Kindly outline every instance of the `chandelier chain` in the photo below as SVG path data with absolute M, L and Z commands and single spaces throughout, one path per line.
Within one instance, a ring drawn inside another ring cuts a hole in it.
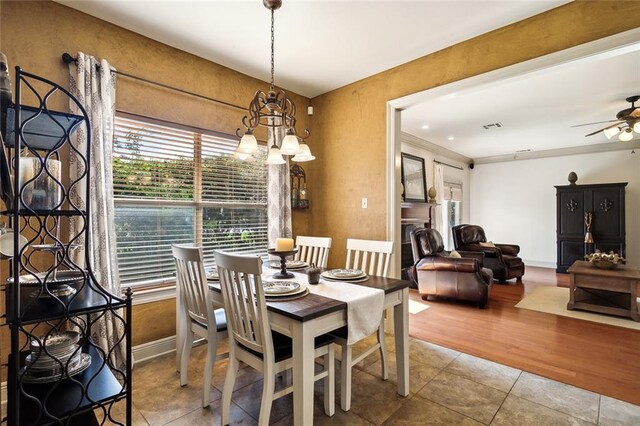
M 275 48 L 274 25 L 274 10 L 272 7 L 271 12 L 271 77 L 270 88 L 273 92 L 274 86 L 274 52 Z

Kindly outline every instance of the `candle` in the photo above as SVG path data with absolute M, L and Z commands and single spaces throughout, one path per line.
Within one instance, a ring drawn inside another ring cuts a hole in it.
M 276 246 L 275 248 L 277 252 L 285 252 L 292 251 L 294 247 L 294 240 L 290 238 L 277 238 L 276 241 Z

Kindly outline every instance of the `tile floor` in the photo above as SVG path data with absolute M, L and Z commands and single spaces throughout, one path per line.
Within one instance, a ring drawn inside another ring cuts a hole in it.
M 391 377 L 387 382 L 380 380 L 380 362 L 374 354 L 359 365 L 353 377 L 353 390 L 352 410 L 344 413 L 339 407 L 339 373 L 336 392 L 336 414 L 329 419 L 322 410 L 322 384 L 317 383 L 315 403 L 315 424 L 358 425 L 482 425 L 634 425 L 640 425 L 640 407 L 422 341 L 410 339 L 410 395 L 406 399 L 396 394 L 395 353 L 390 351 Z M 210 406 L 206 409 L 201 409 L 202 387 L 202 372 L 206 347 L 200 346 L 194 349 L 189 370 L 189 385 L 181 389 L 175 366 L 175 354 L 169 354 L 136 365 L 133 378 L 134 425 L 187 425 L 191 426 L 220 424 L 220 401 L 227 361 L 215 363 Z M 242 368 L 233 395 L 231 424 L 257 424 L 262 384 L 261 375 L 250 368 Z M 292 397 L 289 395 L 274 402 L 270 423 L 277 425 L 292 425 Z M 389 336 L 388 348 L 394 348 Z

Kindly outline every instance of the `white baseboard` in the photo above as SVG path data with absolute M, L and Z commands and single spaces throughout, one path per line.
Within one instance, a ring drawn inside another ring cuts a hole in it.
M 132 347 L 134 363 L 138 363 L 144 361 L 172 352 L 176 350 L 176 335 L 145 343 Z
M 527 260 L 523 259 L 525 266 L 532 266 L 536 267 L 549 268 L 556 269 L 557 265 L 556 262 L 541 261 L 531 260 Z M 525 270 L 525 276 L 526 274 L 526 268 Z

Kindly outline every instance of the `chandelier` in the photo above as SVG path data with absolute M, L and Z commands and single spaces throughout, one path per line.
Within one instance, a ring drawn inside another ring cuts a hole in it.
M 248 108 L 249 114 L 242 119 L 242 123 L 245 128 L 244 135 L 240 134 L 240 127 L 236 131 L 236 135 L 241 138 L 236 151 L 236 156 L 241 159 L 246 159 L 258 152 L 257 140 L 253 131 L 259 126 L 275 129 L 280 128 L 285 129 L 285 136 L 279 149 L 274 139 L 266 160 L 265 164 L 286 164 L 283 155 L 292 156 L 292 160 L 298 162 L 310 161 L 315 159 L 305 141 L 310 133 L 305 128 L 305 135 L 301 137 L 296 134 L 296 108 L 294 103 L 283 90 L 276 91 L 274 87 L 274 48 L 275 44 L 274 29 L 274 10 L 281 8 L 282 0 L 263 0 L 263 5 L 271 11 L 271 73 L 270 88 L 267 94 L 261 90 L 257 91 Z

